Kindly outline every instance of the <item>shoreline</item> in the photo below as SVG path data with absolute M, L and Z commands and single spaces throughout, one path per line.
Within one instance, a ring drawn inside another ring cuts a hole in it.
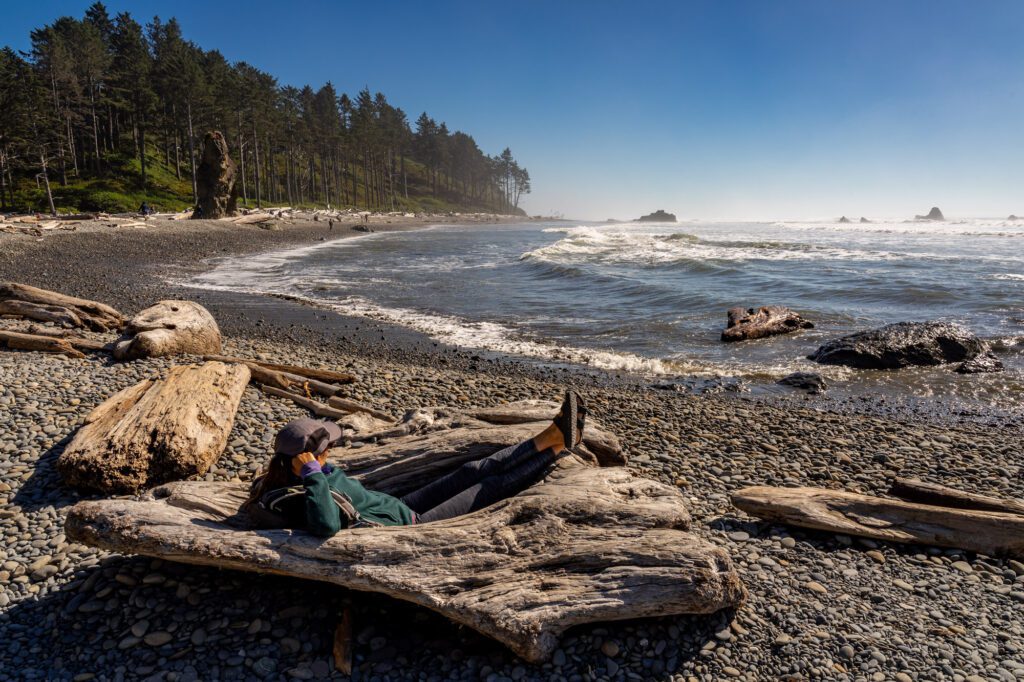
M 164 282 L 170 263 L 182 273 L 206 258 L 317 242 L 323 226 L 299 226 L 290 233 L 196 225 L 183 230 L 171 227 L 127 233 L 63 233 L 37 241 L 0 239 L 0 277 L 103 300 L 131 314 L 163 297 L 182 296 L 209 307 L 225 335 L 225 352 L 273 361 L 344 368 L 360 377 L 344 395 L 397 415 L 409 407 L 450 404 L 494 405 L 526 398 L 555 398 L 566 385 L 583 391 L 594 414 L 622 440 L 632 470 L 678 487 L 687 499 L 694 533 L 729 551 L 751 597 L 736 613 L 612 622 L 572 629 L 549 664 L 528 665 L 492 643 L 425 610 L 372 594 L 354 593 L 355 665 L 362 679 L 440 678 L 509 680 L 745 680 L 1006 679 L 1024 648 L 1024 629 L 1016 615 L 1024 598 L 1024 564 L 952 550 L 860 540 L 754 520 L 730 506 L 728 493 L 749 485 L 812 485 L 882 494 L 895 475 L 920 478 L 978 492 L 1024 498 L 1024 471 L 1018 448 L 1008 429 L 968 423 L 953 426 L 823 410 L 815 405 L 652 390 L 644 381 L 566 367 L 547 367 L 442 346 L 418 334 L 276 298 L 177 287 Z M 330 673 L 330 634 L 341 593 L 326 585 L 122 556 L 68 543 L 61 528 L 68 505 L 90 497 L 63 487 L 53 464 L 91 408 L 113 393 L 185 358 L 114 363 L 96 354 L 80 360 L 7 350 L 0 354 L 0 499 L 0 639 L 0 679 L 141 679 L 347 679 Z M 248 387 L 225 451 L 206 478 L 248 481 L 264 465 L 275 429 L 306 411 Z M 53 653 L 41 659 L 32 647 Z

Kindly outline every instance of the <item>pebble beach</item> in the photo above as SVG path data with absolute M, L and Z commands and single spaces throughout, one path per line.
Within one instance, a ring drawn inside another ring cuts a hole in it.
M 750 594 L 747 603 L 733 613 L 608 623 L 572 629 L 548 663 L 529 666 L 498 645 L 423 609 L 372 594 L 349 593 L 329 585 L 118 555 L 67 542 L 62 523 L 71 504 L 88 497 L 63 486 L 53 464 L 91 409 L 115 392 L 170 367 L 168 358 L 118 363 L 99 353 L 79 359 L 25 352 L 0 352 L 0 642 L 0 680 L 254 680 L 343 679 L 331 662 L 331 637 L 342 602 L 351 599 L 356 647 L 352 679 L 367 680 L 872 680 L 1015 681 L 1024 677 L 1024 562 L 923 546 L 891 544 L 776 525 L 751 518 L 729 505 L 729 492 L 751 485 L 810 485 L 882 494 L 897 474 L 997 496 L 1024 498 L 1019 422 L 918 420 L 910 413 L 810 404 L 652 390 L 642 381 L 476 354 L 437 344 L 421 334 L 282 300 L 187 288 L 173 283 L 217 256 L 253 253 L 356 234 L 349 225 L 297 224 L 274 230 L 201 221 L 154 222 L 145 229 L 82 231 L 35 237 L 0 235 L 0 277 L 106 302 L 130 315 L 162 298 L 189 298 L 207 307 L 221 325 L 227 354 L 349 371 L 360 377 L 344 394 L 399 417 L 406 408 L 427 405 L 493 405 L 529 398 L 556 399 L 567 385 L 582 391 L 596 416 L 620 437 L 633 470 L 680 488 L 689 503 L 694 532 L 729 552 Z M 250 480 L 266 462 L 275 430 L 307 411 L 248 387 L 225 452 L 206 476 L 208 480 Z M 413 229 L 442 220 L 374 217 L 374 229 Z M 487 223 L 492 219 L 455 217 L 444 220 Z

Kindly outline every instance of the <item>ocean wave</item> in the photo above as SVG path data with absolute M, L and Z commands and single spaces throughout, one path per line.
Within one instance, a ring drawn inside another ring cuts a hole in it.
M 865 233 L 885 233 L 908 234 L 926 236 L 958 236 L 1024 238 L 1024 223 L 1018 221 L 974 219 L 968 220 L 939 222 L 886 220 L 868 223 L 841 223 L 830 221 L 777 221 L 769 224 L 774 227 L 805 231 Z
M 1010 273 L 998 273 L 990 276 L 990 279 L 1008 281 L 1024 281 L 1024 274 Z

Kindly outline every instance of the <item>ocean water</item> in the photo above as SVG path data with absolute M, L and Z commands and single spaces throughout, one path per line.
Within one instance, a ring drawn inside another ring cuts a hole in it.
M 191 282 L 193 286 L 296 296 L 338 311 L 412 327 L 444 342 L 464 347 L 660 377 L 725 377 L 751 390 L 768 390 L 778 378 L 796 370 L 817 371 L 846 393 L 883 392 L 1006 407 L 1018 406 L 1024 393 L 1024 221 L 971 220 L 940 223 L 876 223 L 786 222 L 638 224 L 533 223 L 492 226 L 442 226 L 414 232 L 380 233 L 274 253 L 225 260 Z M 818 366 L 804 358 L 826 340 L 893 321 L 948 320 L 962 322 L 990 342 L 1009 370 L 998 376 L 959 376 L 946 367 L 877 372 Z M 728 345 L 718 340 L 730 306 L 788 305 L 815 323 L 817 328 L 788 336 Z

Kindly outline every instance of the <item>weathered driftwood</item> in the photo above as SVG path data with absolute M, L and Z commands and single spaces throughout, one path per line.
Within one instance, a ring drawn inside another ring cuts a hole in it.
M 903 479 L 897 478 L 890 487 L 889 494 L 907 501 L 944 507 L 1008 513 L 1024 515 L 1024 500 L 1008 499 L 966 492 L 940 485 L 913 479 Z
M 331 396 L 328 401 L 329 405 L 346 413 L 363 412 L 381 420 L 392 420 L 393 416 L 383 411 L 353 400 L 336 396 Z
M 122 390 L 94 409 L 56 462 L 58 470 L 69 485 L 111 493 L 135 492 L 147 486 L 204 474 L 224 450 L 241 396 L 248 382 L 249 372 L 245 366 L 208 363 L 202 365 L 171 367 L 165 379 L 148 379 Z
M 210 361 L 216 361 L 233 363 L 254 364 L 266 369 L 287 373 L 310 379 L 315 379 L 320 381 L 346 384 L 352 383 L 357 379 L 353 374 L 317 368 L 310 368 L 292 365 L 271 363 L 244 358 L 214 354 L 205 354 L 204 359 Z
M 1024 558 L 1024 515 L 950 508 L 888 499 L 841 491 L 816 488 L 751 487 L 732 493 L 731 500 L 736 507 L 759 518 L 803 527 L 888 541 L 921 544 L 963 549 L 988 555 Z
M 46 338 L 57 338 L 66 341 L 73 347 L 80 350 L 99 351 L 110 353 L 113 349 L 113 342 L 105 342 L 101 340 L 89 339 L 77 336 L 67 331 L 42 328 L 36 325 L 29 325 L 26 334 Z
M 124 360 L 185 354 L 200 355 L 219 352 L 221 348 L 221 334 L 214 318 L 203 306 L 189 301 L 164 300 L 142 311 L 129 321 L 125 335 L 116 345 L 114 351 L 115 358 Z
M 252 382 L 293 392 L 300 391 L 308 394 L 315 393 L 327 397 L 333 396 L 342 390 L 341 386 L 320 381 L 285 372 L 268 369 L 256 363 L 250 362 L 244 362 L 250 369 Z
M 722 333 L 721 337 L 722 341 L 731 342 L 749 340 L 790 333 L 803 329 L 814 328 L 813 323 L 804 319 L 797 313 L 783 306 L 765 306 L 758 308 L 745 309 L 741 307 L 732 308 L 727 313 L 727 327 Z
M 96 331 L 105 331 L 122 328 L 125 319 L 118 311 L 107 305 L 94 301 L 74 297 L 14 282 L 2 282 L 0 286 L 0 301 L 5 305 L 0 311 L 7 310 L 9 314 L 16 314 L 30 319 L 65 322 Z
M 333 408 L 320 402 L 292 392 L 265 385 L 261 385 L 261 389 L 265 394 L 290 400 L 307 409 L 317 416 L 332 419 L 339 419 L 345 417 L 348 413 Z
M 332 644 L 332 653 L 335 669 L 345 675 L 351 675 L 352 670 L 353 654 L 352 638 L 353 638 L 351 605 L 346 601 L 342 609 L 334 634 Z
M 85 357 L 83 353 L 75 348 L 68 340 L 63 338 L 22 333 L 4 330 L 0 330 L 0 348 L 6 348 L 12 350 L 21 350 L 60 354 L 75 358 L 81 358 Z
M 706 614 L 741 604 L 746 592 L 725 551 L 685 531 L 690 521 L 681 493 L 671 486 L 639 477 L 625 468 L 588 468 L 567 457 L 540 483 L 518 495 L 469 515 L 439 522 L 411 526 L 346 530 L 325 541 L 297 530 L 246 531 L 246 519 L 237 511 L 247 496 L 245 484 L 190 482 L 165 485 L 136 500 L 123 499 L 81 502 L 70 511 L 64 528 L 70 540 L 111 550 L 209 566 L 300 577 L 380 593 L 419 604 L 496 639 L 530 662 L 541 662 L 552 653 L 565 629 L 584 623 L 679 614 Z

